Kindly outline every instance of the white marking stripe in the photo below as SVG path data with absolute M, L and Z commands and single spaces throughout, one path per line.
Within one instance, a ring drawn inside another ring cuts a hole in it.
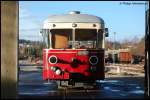
M 44 49 L 47 50 L 88 50 L 86 49 Z
M 47 53 L 78 53 L 76 52 L 50 52 L 50 51 Z M 100 52 L 89 52 L 92 53 L 102 53 Z
M 76 52 L 48 52 L 51 53 L 78 53 Z

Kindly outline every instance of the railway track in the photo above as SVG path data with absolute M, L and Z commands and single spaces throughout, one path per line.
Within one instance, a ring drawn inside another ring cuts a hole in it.
M 71 98 L 80 99 L 78 98 L 83 99 L 96 99 L 96 97 L 92 97 L 91 95 L 88 94 L 94 93 L 97 94 L 95 93 L 100 93 L 101 90 L 99 88 L 95 89 L 97 88 L 90 89 L 92 88 L 88 89 L 87 87 L 87 89 L 83 88 L 79 87 L 81 88 L 71 88 L 65 87 L 62 89 L 58 89 L 56 94 L 55 95 L 57 94 L 58 96 L 61 95 L 63 96 L 63 99 L 67 99 Z

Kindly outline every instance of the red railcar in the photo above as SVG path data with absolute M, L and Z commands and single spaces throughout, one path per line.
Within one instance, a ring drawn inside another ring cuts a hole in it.
M 43 79 L 46 80 L 55 80 L 60 82 L 68 82 L 68 84 L 75 85 L 75 83 L 80 82 L 87 83 L 91 82 L 95 82 L 95 80 L 103 80 L 105 76 L 104 73 L 104 43 L 105 38 L 108 34 L 108 29 L 104 27 L 104 22 L 101 18 L 91 15 L 84 14 L 80 14 L 80 12 L 76 11 L 74 11 L 69 14 L 57 15 L 53 15 L 48 18 L 44 23 L 43 29 L 41 31 L 42 34 L 45 42 L 46 42 L 47 48 L 43 49 Z
M 131 52 L 127 51 L 129 52 L 119 52 L 119 62 L 121 63 L 125 63 L 123 62 L 127 63 L 131 63 L 132 57 Z

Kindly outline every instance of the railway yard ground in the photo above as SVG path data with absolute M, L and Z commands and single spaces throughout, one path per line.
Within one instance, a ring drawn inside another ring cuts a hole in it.
M 97 81 L 97 82 L 101 84 L 100 88 L 88 89 L 77 88 L 71 89 L 65 88 L 61 90 L 57 88 L 56 82 L 54 81 L 47 82 L 42 80 L 42 66 L 41 64 L 35 65 L 37 64 L 22 63 L 21 65 L 19 61 L 19 70 L 20 68 L 19 75 L 19 82 L 18 86 L 19 92 L 19 98 L 45 98 L 64 99 L 119 99 L 131 99 L 129 98 L 138 99 L 144 99 L 144 65 L 140 64 L 136 65 L 130 64 L 107 64 L 105 68 L 105 80 Z

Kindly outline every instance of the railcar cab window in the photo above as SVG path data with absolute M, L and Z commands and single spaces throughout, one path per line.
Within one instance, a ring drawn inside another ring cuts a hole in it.
M 43 41 L 46 45 L 47 48 L 60 49 L 58 48 L 71 48 L 71 46 L 69 47 L 68 43 L 70 42 L 68 41 L 72 41 L 72 30 L 70 29 L 50 29 L 52 30 L 48 29 L 42 29 L 40 33 L 41 33 L 43 37 Z
M 51 33 L 49 35 L 49 43 L 51 40 L 52 44 L 48 44 L 53 46 L 51 47 L 55 49 L 65 48 L 63 49 L 70 48 L 71 48 L 71 45 L 69 45 L 69 41 L 72 41 L 72 30 L 70 29 L 55 29 L 51 30 Z
M 97 30 L 95 29 L 76 29 L 75 32 L 75 48 L 79 49 L 82 48 L 80 49 L 85 48 L 96 48 L 97 40 Z

